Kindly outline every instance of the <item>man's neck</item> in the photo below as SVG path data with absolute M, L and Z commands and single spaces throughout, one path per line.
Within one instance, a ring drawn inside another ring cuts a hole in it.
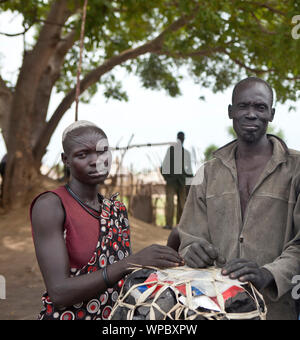
M 86 202 L 90 202 L 97 201 L 97 195 L 99 191 L 99 185 L 84 185 L 80 182 L 75 179 L 72 179 L 69 184 L 71 189 L 82 201 Z
M 269 140 L 265 134 L 260 140 L 255 143 L 251 143 L 238 139 L 238 144 L 236 154 L 236 158 L 239 159 L 248 159 L 252 158 L 256 156 L 263 156 L 267 157 L 272 155 L 273 147 L 272 149 L 272 144 Z

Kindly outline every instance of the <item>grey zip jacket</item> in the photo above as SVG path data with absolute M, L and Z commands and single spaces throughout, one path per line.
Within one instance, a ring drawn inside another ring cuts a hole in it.
M 268 134 L 269 139 L 273 145 L 273 154 L 252 192 L 242 220 L 235 156 L 237 141 L 232 142 L 216 151 L 213 159 L 204 164 L 198 171 L 190 190 L 178 228 L 181 242 L 179 252 L 183 256 L 191 244 L 200 239 L 204 239 L 216 246 L 227 261 L 237 258 L 242 258 L 253 261 L 267 269 L 274 276 L 274 283 L 269 286 L 262 292 L 268 309 L 267 318 L 280 320 L 297 318 L 296 305 L 291 293 L 294 286 L 292 280 L 295 275 L 300 275 L 300 152 L 288 149 L 283 141 L 277 137 Z

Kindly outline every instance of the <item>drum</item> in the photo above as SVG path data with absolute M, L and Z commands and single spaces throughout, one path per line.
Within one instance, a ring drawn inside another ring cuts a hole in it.
M 263 297 L 255 288 L 251 283 L 242 283 L 237 280 L 233 280 L 228 277 L 221 274 L 221 269 L 215 267 L 211 267 L 203 269 L 195 269 L 184 266 L 164 270 L 156 268 L 136 268 L 126 279 L 118 299 L 110 315 L 110 320 L 244 320 L 248 319 L 265 320 L 267 310 Z

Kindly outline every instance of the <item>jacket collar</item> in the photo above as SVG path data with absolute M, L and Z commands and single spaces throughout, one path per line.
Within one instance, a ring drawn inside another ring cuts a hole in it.
M 269 162 L 266 171 L 271 172 L 281 163 L 286 162 L 289 154 L 290 154 L 287 146 L 283 140 L 278 137 L 274 135 L 268 134 L 267 136 L 273 145 L 273 154 Z M 222 161 L 223 164 L 232 170 L 236 172 L 235 154 L 237 146 L 237 139 L 231 142 L 220 148 L 214 152 L 214 156 Z

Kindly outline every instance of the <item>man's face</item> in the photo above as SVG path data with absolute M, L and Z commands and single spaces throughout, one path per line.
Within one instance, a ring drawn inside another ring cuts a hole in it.
M 69 166 L 71 174 L 78 180 L 83 183 L 90 184 L 95 184 L 103 182 L 108 175 L 111 164 L 111 154 L 106 137 L 98 134 L 91 134 L 87 132 L 82 134 L 77 140 L 72 142 L 72 146 L 67 158 L 67 165 Z
M 185 138 L 184 134 L 180 133 L 177 135 L 177 139 L 181 142 L 182 145 L 184 142 Z
M 229 116 L 233 121 L 233 127 L 239 139 L 248 143 L 254 143 L 259 141 L 266 133 L 269 122 L 273 120 L 275 111 L 272 107 L 272 99 L 270 91 L 267 86 L 259 82 L 250 82 L 244 84 L 239 87 L 233 100 L 233 104 L 229 106 Z

